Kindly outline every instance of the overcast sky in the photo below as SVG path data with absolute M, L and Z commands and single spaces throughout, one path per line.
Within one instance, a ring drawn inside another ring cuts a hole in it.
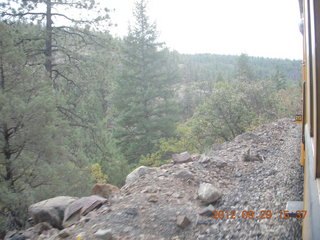
M 169 48 L 176 50 L 181 53 L 205 53 L 228 54 L 238 55 L 242 53 L 245 53 L 251 56 L 259 56 L 277 58 L 302 59 L 302 38 L 298 27 L 300 20 L 298 0 L 149 0 L 148 7 L 148 14 L 151 20 L 156 22 L 158 31 L 160 32 L 160 41 L 164 41 Z M 127 32 L 129 22 L 132 21 L 132 11 L 134 4 L 134 0 L 107 0 L 105 3 L 111 8 L 115 8 L 115 13 L 112 14 L 112 21 L 119 26 L 111 31 L 119 36 L 124 36 Z

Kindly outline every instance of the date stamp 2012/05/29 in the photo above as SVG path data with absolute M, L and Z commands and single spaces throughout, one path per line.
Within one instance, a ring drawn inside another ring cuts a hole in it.
M 275 213 L 270 210 L 252 211 L 238 211 L 232 210 L 230 211 L 212 211 L 213 216 L 210 218 L 215 219 L 270 219 L 274 217 L 277 217 L 281 219 L 288 219 L 292 218 L 299 219 L 304 219 L 307 213 L 307 211 L 298 211 L 294 212 L 284 211 L 279 211 Z

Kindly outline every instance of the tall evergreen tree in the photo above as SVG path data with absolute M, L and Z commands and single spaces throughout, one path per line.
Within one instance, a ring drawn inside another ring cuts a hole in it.
M 95 0 L 38 0 L 30 1 L 6 0 L 0 7 L 0 20 L 13 25 L 18 22 L 38 24 L 31 28 L 36 29 L 23 36 L 21 42 L 27 43 L 26 56 L 27 66 L 43 65 L 45 69 L 57 100 L 55 104 L 60 118 L 70 125 L 66 127 L 73 130 L 68 135 L 65 149 L 78 158 L 77 165 L 81 167 L 98 163 L 102 166 L 103 171 L 110 176 L 109 180 L 120 185 L 119 172 L 112 174 L 111 168 L 105 166 L 111 166 L 110 160 L 119 161 L 120 156 L 113 156 L 118 152 L 113 141 L 111 131 L 107 126 L 106 119 L 109 112 L 109 95 L 112 88 L 112 67 L 118 63 L 113 56 L 118 55 L 114 51 L 110 35 L 99 32 L 97 30 L 105 30 L 109 23 L 108 9 L 101 9 Z
M 239 58 L 238 61 L 238 63 L 237 76 L 236 76 L 239 81 L 245 82 L 249 82 L 253 81 L 253 75 L 249 62 L 249 58 L 247 54 L 244 54 L 242 53 Z
M 118 122 L 117 136 L 124 152 L 128 160 L 132 163 L 136 163 L 142 155 L 149 153 L 153 150 L 160 138 L 167 137 L 173 134 L 175 118 L 175 105 L 172 100 L 174 95 L 172 85 L 175 78 L 175 69 L 169 61 L 169 55 L 167 50 L 163 48 L 163 44 L 157 42 L 156 24 L 151 24 L 146 12 L 146 2 L 143 0 L 136 2 L 134 11 L 135 23 L 129 30 L 128 36 L 125 40 L 124 55 L 122 60 L 123 70 L 118 82 L 114 97 L 114 101 L 118 116 Z
M 65 148 L 66 140 L 70 130 L 66 124 L 58 118 L 55 109 L 55 97 L 51 88 L 47 75 L 42 66 L 28 66 L 27 59 L 19 32 L 19 26 L 9 26 L 0 22 L 0 196 L 0 230 L 23 227 L 27 206 L 33 201 L 52 196 L 58 193 L 65 194 L 72 194 L 86 192 L 90 183 L 89 174 L 82 172 L 81 177 L 78 173 L 82 169 L 74 165 L 75 160 Z M 23 24 L 20 28 L 26 28 Z
M 101 10 L 94 0 L 61 0 L 57 1 L 51 0 L 35 0 L 29 1 L 11 0 L 7 0 L 0 4 L 0 20 L 6 22 L 16 22 L 20 20 L 24 22 L 32 22 L 44 26 L 39 34 L 35 36 L 28 36 L 24 41 L 41 41 L 41 46 L 33 50 L 33 56 L 42 56 L 41 62 L 45 67 L 54 89 L 58 89 L 58 78 L 63 79 L 69 83 L 75 83 L 73 79 L 68 76 L 69 71 L 66 67 L 59 68 L 62 64 L 73 62 L 73 69 L 77 69 L 77 62 L 80 56 L 76 53 L 81 49 L 84 50 L 84 46 L 89 42 L 93 40 L 93 35 L 86 30 L 90 26 L 93 30 L 97 29 L 98 23 L 109 18 L 108 13 L 108 9 Z M 69 36 L 69 43 L 62 42 L 62 39 L 66 39 L 66 36 Z M 83 17 L 85 11 L 89 11 L 92 13 Z M 67 14 L 68 11 L 74 11 L 72 15 Z M 70 38 L 72 38 L 71 43 L 70 45 Z
M 286 79 L 283 73 L 280 69 L 279 66 L 276 66 L 276 69 L 274 73 L 271 77 L 271 81 L 274 82 L 275 87 L 279 90 L 282 89 L 286 89 L 287 85 Z

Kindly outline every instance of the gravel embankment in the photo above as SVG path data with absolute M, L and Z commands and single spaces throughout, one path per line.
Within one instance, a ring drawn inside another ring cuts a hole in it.
M 208 234 L 197 239 L 210 239 L 210 235 L 216 239 L 301 239 L 301 220 L 291 219 L 281 219 L 278 211 L 284 211 L 288 200 L 299 201 L 303 200 L 303 169 L 299 164 L 299 152 L 300 126 L 285 119 L 260 128 L 253 132 L 244 134 L 236 138 L 233 142 L 226 144 L 226 149 L 214 153 L 228 155 L 228 151 L 238 146 L 247 147 L 265 157 L 263 162 L 237 162 L 235 165 L 235 182 L 230 193 L 224 196 L 216 208 L 226 211 L 233 209 L 240 215 L 242 211 L 255 211 L 257 219 L 243 219 L 241 215 L 239 219 L 231 220 L 215 220 L 219 222 L 208 229 Z M 269 210 L 274 215 L 269 219 L 258 219 L 262 212 Z
M 94 239 L 93 234 L 99 229 L 111 229 L 114 239 L 173 239 L 177 240 L 188 239 L 192 240 L 235 239 L 301 239 L 301 220 L 291 219 L 281 219 L 278 211 L 284 211 L 288 200 L 301 201 L 303 197 L 303 169 L 299 164 L 299 154 L 300 126 L 287 119 L 282 119 L 236 137 L 233 141 L 217 146 L 209 153 L 200 155 L 192 162 L 174 165 L 170 164 L 154 169 L 142 176 L 136 181 L 123 187 L 122 192 L 112 203 L 107 210 L 98 210 L 97 215 L 86 223 L 82 221 L 70 230 L 75 236 L 82 231 L 88 239 Z M 200 182 L 206 182 L 218 187 L 223 195 L 220 200 L 212 205 L 215 211 L 228 211 L 230 216 L 234 210 L 236 214 L 235 219 L 212 219 L 208 216 L 198 214 L 206 207 L 197 198 L 197 190 Z M 191 222 L 186 228 L 178 226 L 176 220 L 178 216 L 186 216 Z M 245 154 L 249 148 L 252 156 L 258 155 L 264 161 L 243 161 Z M 254 211 L 255 215 L 254 219 L 243 219 L 241 213 L 244 211 Z M 269 219 L 258 219 L 262 211 L 270 211 L 274 215 Z

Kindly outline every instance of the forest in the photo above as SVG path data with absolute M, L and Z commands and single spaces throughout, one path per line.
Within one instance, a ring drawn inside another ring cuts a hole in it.
M 32 203 L 58 195 L 79 196 L 88 195 L 94 183 L 101 182 L 122 186 L 128 173 L 138 166 L 159 166 L 170 161 L 172 154 L 181 152 L 198 153 L 209 151 L 213 144 L 219 144 L 260 125 L 284 117 L 294 118 L 295 114 L 300 113 L 301 89 L 301 61 L 284 59 L 269 59 L 242 54 L 238 56 L 207 54 L 182 54 L 168 49 L 164 43 L 158 41 L 157 25 L 148 18 L 146 0 L 138 0 L 133 11 L 135 21 L 131 23 L 126 36 L 122 38 L 112 36 L 108 30 L 111 21 L 108 9 L 102 9 L 92 0 L 37 0 L 29 1 L 7 0 L 0 4 L 0 230 L 23 228 L 27 217 L 27 207 Z M 70 10 L 91 12 L 86 19 L 79 14 L 67 15 Z

